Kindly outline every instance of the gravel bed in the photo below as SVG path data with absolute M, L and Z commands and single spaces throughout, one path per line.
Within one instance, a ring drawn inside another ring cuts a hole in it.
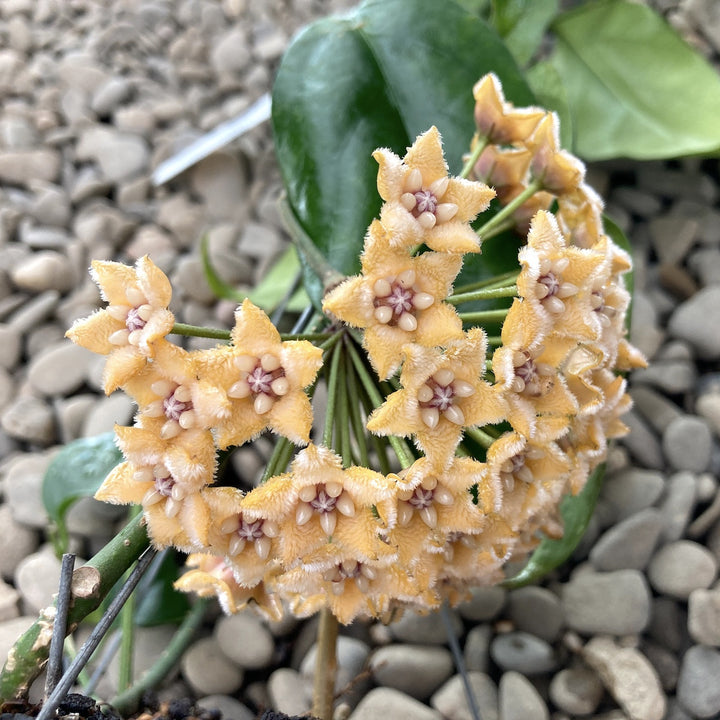
M 234 305 L 214 299 L 202 274 L 196 239 L 207 232 L 211 257 L 226 282 L 249 289 L 288 243 L 276 207 L 280 184 L 267 124 L 158 189 L 149 177 L 156 165 L 197 136 L 236 115 L 269 89 L 277 62 L 294 31 L 313 18 L 353 4 L 339 0 L 177 0 L 0 0 L 0 524 L 0 659 L 56 592 L 60 568 L 43 532 L 48 520 L 39 495 L 43 473 L 60 444 L 130 422 L 134 408 L 121 392 L 105 398 L 99 385 L 103 360 L 63 339 L 64 329 L 99 305 L 98 291 L 86 273 L 91 258 L 131 261 L 147 253 L 170 275 L 175 290 L 171 308 L 184 323 L 230 326 Z M 632 340 L 653 363 L 630 377 L 635 406 L 626 419 L 633 432 L 610 451 L 607 478 L 590 528 L 569 564 L 537 586 L 515 590 L 483 589 L 450 614 L 483 720 L 594 718 L 598 720 L 676 720 L 720 717 L 720 498 L 720 168 L 717 160 L 691 159 L 665 163 L 606 163 L 590 168 L 590 181 L 607 199 L 607 210 L 633 240 L 636 266 Z M 297 715 L 309 710 L 315 622 L 288 620 L 270 626 L 248 613 L 226 618 L 214 611 L 160 694 L 165 699 L 189 696 L 235 720 L 251 720 L 262 706 Z M 340 636 L 338 688 L 346 688 L 337 717 L 365 720 L 387 714 L 411 720 L 471 718 L 439 618 L 407 614 L 397 624 L 355 623 Z M 720 13 L 714 0 L 654 1 L 711 60 L 720 50 Z M 80 556 L 89 557 L 111 537 L 124 511 L 87 499 L 78 503 L 69 514 L 73 543 Z M 140 628 L 136 646 L 136 673 L 144 671 L 167 645 L 172 627 Z M 269 448 L 262 442 L 236 452 L 237 473 L 254 476 Z M 112 667 L 97 691 L 107 698 L 114 693 Z

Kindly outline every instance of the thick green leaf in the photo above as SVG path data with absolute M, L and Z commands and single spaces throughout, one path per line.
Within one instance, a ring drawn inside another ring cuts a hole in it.
M 573 117 L 576 153 L 589 161 L 624 156 L 639 159 L 666 158 L 690 154 L 717 152 L 720 147 L 720 78 L 708 63 L 685 43 L 653 10 L 643 4 L 619 0 L 606 0 L 586 4 L 559 17 L 552 27 L 558 38 L 554 61 L 566 88 Z
M 494 0 L 493 5 L 492 21 L 499 33 L 503 38 L 518 64 L 525 66 L 536 53 L 545 35 L 547 28 L 558 13 L 559 5 L 559 0 Z
M 185 616 L 190 606 L 187 594 L 174 589 L 173 584 L 179 577 L 180 567 L 173 552 L 165 552 L 160 561 L 159 569 L 152 576 L 148 583 L 144 577 L 140 582 L 136 591 L 138 600 L 134 615 L 135 623 L 140 626 L 153 626 L 165 624 L 180 623 Z
M 273 91 L 273 124 L 277 153 L 290 205 L 299 225 L 334 268 L 344 274 L 356 274 L 366 229 L 379 210 L 381 202 L 376 190 L 377 165 L 370 155 L 377 147 L 389 147 L 401 156 L 418 135 L 435 124 L 443 135 L 446 156 L 452 172 L 458 172 L 474 131 L 472 87 L 479 77 L 492 70 L 500 77 L 507 98 L 517 104 L 531 104 L 534 100 L 509 53 L 491 27 L 454 3 L 431 0 L 370 0 L 348 15 L 316 22 L 297 37 L 284 56 Z M 308 288 L 314 302 L 319 302 L 318 285 Z
M 560 508 L 564 523 L 564 533 L 562 538 L 557 540 L 544 539 L 533 553 L 522 571 L 514 577 L 504 581 L 503 586 L 510 588 L 521 587 L 538 580 L 567 560 L 582 538 L 593 513 L 602 484 L 605 468 L 604 463 L 592 473 L 582 491 L 575 496 L 569 495 L 562 500 Z
M 64 520 L 67 510 L 74 501 L 80 498 L 94 495 L 106 476 L 122 460 L 122 455 L 115 444 L 115 436 L 113 431 L 96 436 L 78 439 L 68 444 L 55 455 L 48 467 L 43 480 L 42 494 L 43 502 L 51 520 L 56 523 L 61 538 L 67 538 Z

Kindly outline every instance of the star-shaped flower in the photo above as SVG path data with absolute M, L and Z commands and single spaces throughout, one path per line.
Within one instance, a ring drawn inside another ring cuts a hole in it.
M 473 91 L 476 104 L 474 114 L 479 137 L 486 139 L 491 143 L 499 145 L 510 145 L 522 142 L 528 138 L 540 121 L 546 114 L 544 110 L 534 107 L 516 108 L 510 103 L 505 100 L 500 81 L 494 73 L 488 73 L 475 84 Z
M 189 556 L 186 564 L 192 569 L 183 574 L 174 584 L 175 588 L 183 592 L 195 592 L 201 597 L 217 597 L 221 607 L 226 614 L 234 614 L 248 606 L 252 607 L 269 621 L 281 621 L 283 614 L 282 605 L 278 596 L 267 589 L 263 581 L 251 588 L 243 587 L 235 580 L 232 567 L 228 565 L 222 557 L 206 553 L 194 553 Z M 275 571 L 271 567 L 267 576 L 272 577 Z
M 155 546 L 160 548 L 174 546 L 187 552 L 206 544 L 210 517 L 209 511 L 200 491 L 214 481 L 215 461 L 215 447 L 209 431 L 191 430 L 172 441 L 164 440 L 151 430 L 141 428 L 116 426 L 117 443 L 127 460 L 114 467 L 95 494 L 96 499 L 115 504 L 139 504 L 143 506 L 149 534 Z
M 370 431 L 379 435 L 414 436 L 416 444 L 433 463 L 444 468 L 448 466 L 462 435 L 463 427 L 498 423 L 507 416 L 507 407 L 500 389 L 483 381 L 486 353 L 486 337 L 482 328 L 473 328 L 460 340 L 449 342 L 445 350 L 414 345 L 404 346 L 406 357 L 400 379 L 402 389 L 391 394 L 383 405 L 374 411 L 368 421 L 367 426 Z
M 373 561 L 394 551 L 379 538 L 385 528 L 377 518 L 392 518 L 393 483 L 380 474 L 363 467 L 342 468 L 342 459 L 326 447 L 311 444 L 297 454 L 287 474 L 274 477 L 247 494 L 242 505 L 243 511 L 275 523 L 279 526 L 280 556 L 285 565 L 290 566 L 330 542 L 349 551 L 358 560 Z
M 134 269 L 118 262 L 92 261 L 91 273 L 100 290 L 103 300 L 109 303 L 107 308 L 97 311 L 87 318 L 76 321 L 66 334 L 73 342 L 99 354 L 108 355 L 103 377 L 104 391 L 109 394 L 124 384 L 142 369 L 154 354 L 154 346 L 157 340 L 166 336 L 173 329 L 174 317 L 167 307 L 171 298 L 171 287 L 166 275 L 145 256 L 138 259 Z
M 198 353 L 200 373 L 212 378 L 213 383 L 222 388 L 231 411 L 215 425 L 217 443 L 221 449 L 234 445 L 240 445 L 256 436 L 267 428 L 299 445 L 307 444 L 313 420 L 312 409 L 305 388 L 313 382 L 322 363 L 322 350 L 306 341 L 282 341 L 279 333 L 265 313 L 246 299 L 235 313 L 235 325 L 232 331 L 232 345 Z
M 362 258 L 362 274 L 348 279 L 331 291 L 324 299 L 323 309 L 352 326 L 364 329 L 364 345 L 373 366 L 381 379 L 386 379 L 396 371 L 402 360 L 402 346 L 413 342 L 427 346 L 444 345 L 448 340 L 462 338 L 462 323 L 454 308 L 443 301 L 450 293 L 452 284 L 462 265 L 462 258 L 457 254 L 429 252 L 414 256 L 390 246 L 387 234 L 380 222 L 374 221 L 369 229 Z
M 552 321 L 552 331 L 557 334 L 581 339 L 596 340 L 600 334 L 600 324 L 592 309 L 590 297 L 595 279 L 603 272 L 605 256 L 599 252 L 567 245 L 553 216 L 549 212 L 540 211 L 534 216 L 528 236 L 527 245 L 520 250 L 519 257 L 522 268 L 517 280 L 518 294 L 546 319 Z
M 486 209 L 494 195 L 494 190 L 481 183 L 448 176 L 448 168 L 444 158 L 440 135 L 437 128 L 433 127 L 418 138 L 402 159 L 387 149 L 378 149 L 373 154 L 379 165 L 378 190 L 385 203 L 381 211 L 381 222 L 388 232 L 392 243 L 400 247 L 407 247 L 422 243 L 437 251 L 462 253 L 479 251 L 480 241 L 469 224 L 478 214 Z

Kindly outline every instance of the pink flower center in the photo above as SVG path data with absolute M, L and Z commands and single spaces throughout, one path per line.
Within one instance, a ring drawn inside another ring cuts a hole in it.
M 546 274 L 539 277 L 537 282 L 546 286 L 547 290 L 547 294 L 546 297 L 550 297 L 555 296 L 559 292 L 561 283 L 559 277 L 551 271 Z
M 168 419 L 178 421 L 181 415 L 185 412 L 191 410 L 193 406 L 191 401 L 186 401 L 184 402 L 175 397 L 175 391 L 171 395 L 163 400 L 163 409 L 165 414 Z
M 437 197 L 429 190 L 425 189 L 422 189 L 414 193 L 416 205 L 412 212 L 415 217 L 417 217 L 424 212 L 429 212 L 435 215 L 438 203 Z
M 440 412 L 446 410 L 453 404 L 453 399 L 455 395 L 452 385 L 442 386 L 430 380 L 425 384 L 432 389 L 432 398 L 428 401 L 420 404 L 424 406 L 437 408 Z
M 246 380 L 251 390 L 255 394 L 263 393 L 268 394 L 272 393 L 271 384 L 275 378 L 274 373 L 265 371 L 261 365 L 257 365 L 255 369 L 249 374 Z
M 334 511 L 337 503 L 337 497 L 331 497 L 326 491 L 324 485 L 321 484 L 316 487 L 316 497 L 309 503 L 313 509 L 319 513 L 329 513 Z
M 166 477 L 158 478 L 155 479 L 155 488 L 157 492 L 161 495 L 165 497 L 170 497 L 172 493 L 172 490 L 176 483 L 171 474 Z
M 404 312 L 411 311 L 413 307 L 412 302 L 414 294 L 412 290 L 408 288 L 404 288 L 397 283 L 393 283 L 391 294 L 383 300 L 392 310 L 394 315 L 400 316 Z
M 432 505 L 434 493 L 432 489 L 426 489 L 421 486 L 416 488 L 412 497 L 407 502 L 416 509 L 419 510 L 426 508 Z
M 241 520 L 240 526 L 237 531 L 237 533 L 244 541 L 252 541 L 264 537 L 264 533 L 262 529 L 263 520 L 259 519 L 249 523 L 244 517 Z
M 146 321 L 141 318 L 139 312 L 138 308 L 133 308 L 127 313 L 126 324 L 127 329 L 131 332 L 142 329 L 146 326 Z

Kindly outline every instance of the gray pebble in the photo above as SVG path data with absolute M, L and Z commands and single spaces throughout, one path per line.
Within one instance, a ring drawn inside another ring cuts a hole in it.
M 701 290 L 688 300 L 681 304 L 670 318 L 668 326 L 670 332 L 674 337 L 686 340 L 694 347 L 700 358 L 707 360 L 720 359 L 720 333 L 714 332 L 708 332 L 708 318 L 714 317 L 718 307 L 720 307 L 720 286 L 714 285 Z
M 46 149 L 38 149 L 34 150 L 0 150 L 0 182 L 14 184 L 28 185 L 39 180 L 51 183 L 58 179 L 61 166 L 60 154 L 56 150 Z
M 651 622 L 647 629 L 647 634 L 665 647 L 673 651 L 678 652 L 685 647 L 689 639 L 687 632 L 687 615 L 683 607 L 676 601 L 668 597 L 661 596 L 653 598 Z
M 32 387 L 40 393 L 49 396 L 65 396 L 74 392 L 83 385 L 87 377 L 90 358 L 96 357 L 89 350 L 65 340 L 53 345 L 48 346 L 45 351 L 33 358 L 28 371 L 28 378 Z
M 493 661 L 503 670 L 513 670 L 528 675 L 539 674 L 553 670 L 558 664 L 552 646 L 544 640 L 525 632 L 515 631 L 496 636 L 491 643 L 490 652 Z
M 652 507 L 638 512 L 613 526 L 599 538 L 590 553 L 589 560 L 598 571 L 611 571 L 623 569 L 632 569 L 641 570 L 645 568 L 657 544 L 663 529 L 663 515 Z
M 6 658 L 18 639 L 39 618 L 36 613 L 13 618 L 0 622 L 0 657 Z
M 20 359 L 22 350 L 21 335 L 17 328 L 8 325 L 0 324 L 0 367 L 10 370 L 14 368 Z
M 698 224 L 695 220 L 676 215 L 667 215 L 661 217 L 653 218 L 650 223 L 650 233 L 657 253 L 661 262 L 675 264 L 682 261 L 694 243 L 699 229 Z
M 454 674 L 431 698 L 430 703 L 446 720 L 473 720 L 465 692 L 465 688 L 462 677 Z M 485 720 L 499 720 L 498 703 L 498 691 L 496 685 L 490 677 L 482 673 L 476 672 L 468 672 L 467 678 L 472 690 L 473 697 L 481 718 Z
M 643 574 L 636 570 L 618 570 L 613 572 L 599 573 L 589 570 L 582 573 L 578 573 L 567 583 L 562 586 L 561 596 L 567 625 L 572 629 L 585 634 L 606 633 L 616 635 L 622 635 L 642 632 L 650 620 L 650 592 Z
M 444 623 L 439 621 L 438 615 L 432 613 L 423 615 L 410 611 L 406 611 L 401 618 L 390 626 L 391 631 L 394 638 L 404 642 L 426 644 L 447 644 L 447 638 Z M 462 622 L 455 609 L 449 609 L 449 614 L 452 626 L 458 638 L 463 632 Z
M 698 589 L 691 592 L 688 599 L 688 630 L 694 641 L 700 644 L 716 646 L 720 646 L 720 588 L 710 590 Z
M 254 720 L 257 715 L 247 707 L 234 698 L 227 695 L 215 694 L 197 698 L 196 705 L 204 710 L 219 710 L 225 720 Z
M 657 676 L 651 664 L 640 651 L 632 647 L 622 647 L 609 637 L 599 636 L 591 639 L 583 648 L 583 658 L 600 676 L 605 686 L 628 716 L 633 720 L 663 720 L 666 709 L 666 698 Z
M 0 425 L 10 437 L 36 445 L 47 446 L 55 440 L 56 431 L 54 414 L 51 407 L 42 400 L 29 396 L 23 396 L 16 399 L 5 408 L 0 419 Z
M 678 394 L 691 390 L 697 379 L 697 372 L 694 364 L 688 359 L 664 360 L 654 360 L 649 367 L 637 370 L 633 373 L 633 382 L 651 385 L 669 394 Z
M 24 558 L 17 566 L 14 579 L 15 586 L 20 594 L 24 608 L 30 613 L 35 613 L 52 604 L 54 595 L 58 592 L 58 587 L 60 576 L 60 563 L 51 547 L 47 546 Z
M 705 419 L 713 430 L 716 436 L 720 437 L 720 392 L 709 392 L 698 397 L 695 405 L 695 409 L 698 414 Z
M 673 468 L 679 470 L 687 470 L 698 473 L 706 470 L 709 464 L 712 446 L 712 437 L 710 429 L 706 421 L 695 416 L 685 415 L 672 421 L 667 427 L 663 434 L 662 443 L 664 455 Z
M 28 259 L 17 266 L 11 273 L 11 279 L 18 288 L 35 294 L 50 290 L 54 290 L 63 293 L 71 289 L 76 283 L 75 272 L 67 256 L 52 250 L 44 250 L 32 254 Z
M 714 581 L 717 571 L 717 562 L 711 552 L 698 543 L 686 540 L 680 540 L 663 546 L 654 556 L 648 567 L 648 579 L 656 591 L 680 599 L 687 599 L 693 590 L 708 588 Z
M 181 669 L 184 678 L 196 693 L 205 695 L 212 694 L 232 694 L 241 687 L 243 678 L 243 671 L 224 655 L 217 640 L 212 637 L 206 637 L 194 642 L 183 655 L 181 662 Z
M 643 639 L 640 649 L 651 663 L 655 669 L 663 687 L 666 692 L 673 692 L 676 687 L 679 674 L 679 661 L 676 655 L 664 646 L 647 639 Z
M 2 622 L 19 617 L 19 613 L 20 594 L 15 588 L 1 580 L 0 581 L 0 622 Z
M 552 592 L 545 588 L 534 586 L 529 586 L 515 590 L 509 594 L 508 603 L 508 615 L 517 630 L 527 632 L 549 642 L 555 641 L 559 635 L 564 623 L 563 610 L 559 598 Z
M 481 622 L 494 619 L 501 611 L 505 603 L 507 592 L 502 588 L 498 586 L 493 586 L 489 587 L 475 587 L 471 589 L 471 599 L 464 602 L 458 606 L 457 610 L 462 618 L 474 622 Z
M 633 297 L 631 331 L 631 341 L 648 359 L 652 359 L 664 340 L 665 332 L 659 328 L 657 313 L 650 300 L 642 291 L 637 291 Z
M 426 699 L 444 682 L 453 674 L 453 661 L 451 653 L 445 647 L 416 645 L 395 644 L 377 649 L 370 657 L 369 668 L 377 685 L 395 688 L 419 700 Z
M 402 692 L 389 688 L 380 687 L 372 690 L 364 697 L 350 716 L 348 720 L 376 720 L 383 717 L 401 718 L 405 720 L 443 720 L 443 715 Z
M 665 483 L 663 474 L 655 471 L 636 468 L 630 468 L 608 477 L 601 491 L 601 496 L 613 510 L 616 521 L 620 521 L 631 516 L 641 510 L 651 506 L 659 499 L 663 491 Z
M 464 645 L 464 658 L 467 671 L 468 670 L 487 672 L 489 665 L 489 648 L 492 635 L 492 627 L 488 624 L 484 624 L 473 627 L 467 634 Z
M 641 467 L 656 469 L 663 469 L 665 464 L 660 441 L 649 425 L 641 418 L 637 412 L 631 410 L 622 417 L 630 432 L 620 440 L 622 444 Z
M 240 667 L 244 669 L 256 669 L 266 667 L 272 660 L 274 652 L 274 641 L 272 635 L 259 617 L 251 611 L 247 611 L 222 618 L 215 624 L 214 635 L 221 649 L 226 656 Z
M 27 332 L 47 319 L 54 311 L 58 305 L 60 296 L 58 290 L 48 290 L 43 292 L 24 303 L 22 307 L 11 315 L 7 323 L 21 332 Z
M 108 126 L 92 125 L 82 130 L 76 149 L 78 160 L 94 160 L 100 167 L 104 178 L 112 182 L 119 182 L 130 178 L 140 173 L 146 169 L 149 161 L 149 153 L 147 144 L 142 137 L 132 134 L 119 132 Z
M 717 248 L 703 248 L 694 251 L 687 260 L 687 265 L 693 272 L 702 286 L 708 286 L 720 283 L 720 250 Z
M 37 531 L 17 521 L 9 504 L 4 502 L 0 507 L 0 527 L 4 528 L 0 536 L 0 576 L 7 581 L 12 579 L 18 565 L 24 558 L 33 553 L 37 549 L 39 542 Z
M 603 684 L 595 672 L 586 667 L 580 666 L 563 669 L 554 676 L 549 687 L 549 696 L 553 703 L 561 710 L 571 715 L 588 715 L 594 712 L 597 708 L 604 692 Z
M 499 712 L 501 720 L 526 720 L 530 718 L 534 720 L 549 720 L 549 712 L 546 704 L 537 690 L 522 674 L 512 671 L 502 674 L 499 685 Z
M 128 396 L 121 392 L 116 392 L 109 396 L 98 399 L 87 415 L 83 424 L 81 435 L 86 438 L 114 430 L 115 424 L 128 425 L 134 414 L 136 409 L 133 403 Z
M 707 646 L 701 645 L 695 645 L 686 652 L 682 659 L 677 689 L 677 697 L 682 706 L 696 718 L 712 718 L 720 711 L 720 684 L 717 680 L 720 676 L 720 652 Z
M 312 687 L 302 675 L 296 671 L 289 668 L 279 668 L 272 673 L 268 679 L 267 688 L 273 708 L 289 715 L 299 715 L 310 711 Z
M 7 470 L 5 481 L 5 493 L 7 503 L 16 521 L 35 528 L 44 529 L 47 525 L 49 519 L 42 500 L 42 488 L 44 476 L 52 455 L 37 453 L 26 453 L 13 460 Z
M 659 509 L 662 516 L 662 527 L 661 537 L 664 542 L 671 542 L 682 539 L 694 509 L 696 500 L 696 478 L 691 472 L 678 472 L 668 478 L 665 497 Z
M 671 421 L 682 415 L 681 409 L 651 387 L 643 385 L 632 386 L 630 393 L 633 399 L 635 408 L 657 433 L 662 434 Z

